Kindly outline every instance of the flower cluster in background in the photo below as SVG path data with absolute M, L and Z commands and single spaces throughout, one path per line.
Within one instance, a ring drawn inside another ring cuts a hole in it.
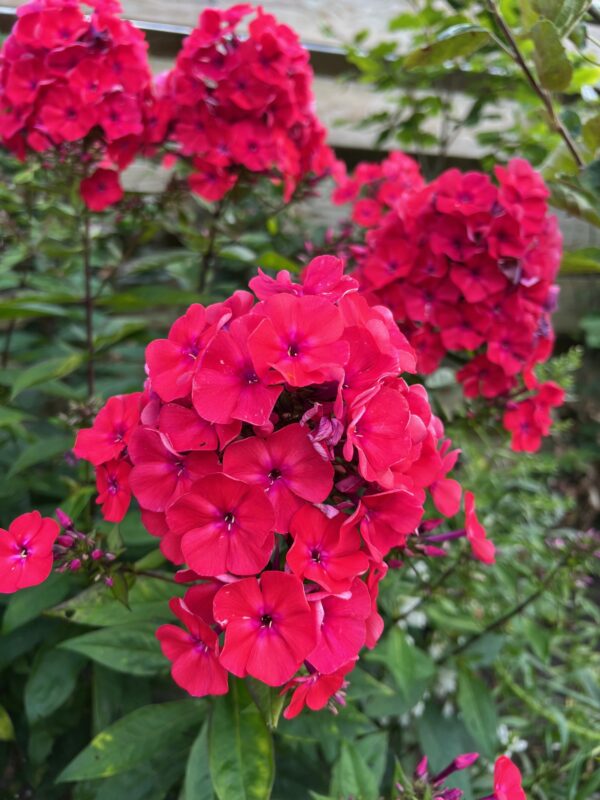
M 558 289 L 554 282 L 560 263 L 562 241 L 555 217 L 548 214 L 548 191 L 540 175 L 524 160 L 514 159 L 505 167 L 495 167 L 496 185 L 484 173 L 449 170 L 426 185 L 415 161 L 397 151 L 380 164 L 360 164 L 352 177 L 338 171 L 338 185 L 332 197 L 334 204 L 352 203 L 352 222 L 366 232 L 362 242 L 350 246 L 345 240 L 340 248 L 355 266 L 354 273 L 371 302 L 386 304 L 418 354 L 418 373 L 426 374 L 435 370 L 447 354 L 453 354 L 464 363 L 458 374 L 466 397 L 496 400 L 505 408 L 504 425 L 513 433 L 513 449 L 534 451 L 551 425 L 550 408 L 562 404 L 562 391 L 555 384 L 538 382 L 532 369 L 550 356 L 554 339 L 550 316 L 556 305 Z
M 295 690 L 286 716 L 295 716 L 305 704 L 317 710 L 339 694 L 362 646 L 374 647 L 384 626 L 376 605 L 379 583 L 388 570 L 384 558 L 393 552 L 401 556 L 443 554 L 426 533 L 440 521 L 422 524 L 427 490 L 439 512 L 449 517 L 460 511 L 461 485 L 448 474 L 458 459 L 420 384 L 408 385 L 400 374 L 415 372 L 415 353 L 385 307 L 369 306 L 337 257 L 322 256 L 309 263 L 299 284 L 283 271 L 273 280 L 262 273 L 250 282 L 258 302 L 250 292 L 239 291 L 226 301 L 206 307 L 195 303 L 172 327 L 167 339 L 151 341 L 146 350 L 147 381 L 143 392 L 110 398 L 90 428 L 79 431 L 74 452 L 96 466 L 99 498 L 105 518 L 116 522 L 124 516 L 133 493 L 142 510 L 142 521 L 150 533 L 160 537 L 163 554 L 182 569 L 178 579 L 195 584 L 170 606 L 186 629 L 167 624 L 157 631 L 165 654 L 173 663 L 173 679 L 194 696 L 227 692 L 227 672 Z M 469 494 L 466 535 L 476 556 L 489 563 L 494 559 L 493 546 L 477 521 Z
M 326 131 L 315 115 L 309 55 L 292 29 L 280 23 L 271 15 L 249 5 L 238 5 L 228 10 L 207 9 L 200 14 L 199 24 L 185 41 L 174 68 L 157 80 L 157 94 L 168 100 L 171 116 L 170 140 L 176 144 L 178 153 L 192 159 L 193 173 L 189 180 L 191 189 L 209 201 L 219 200 L 234 186 L 242 172 L 267 175 L 277 182 L 284 181 L 284 197 L 289 200 L 299 180 L 311 174 L 320 177 L 333 162 L 333 152 L 325 145 Z M 243 33 L 238 29 L 243 21 L 245 27 Z
M 147 44 L 142 33 L 130 22 L 119 17 L 120 5 L 114 0 L 97 0 L 88 4 L 94 8 L 90 16 L 83 13 L 78 0 L 35 0 L 17 8 L 18 20 L 3 45 L 0 55 L 0 137 L 7 148 L 21 158 L 32 152 L 44 154 L 53 149 L 66 158 L 70 153 L 85 171 L 80 191 L 88 207 L 97 211 L 120 199 L 122 193 L 117 171 L 132 159 L 144 134 L 151 97 L 151 76 L 147 59 Z

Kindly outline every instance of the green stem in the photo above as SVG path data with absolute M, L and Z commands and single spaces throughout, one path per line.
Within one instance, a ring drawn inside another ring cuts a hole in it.
M 541 100 L 547 112 L 553 127 L 563 140 L 579 169 L 584 167 L 585 163 L 569 133 L 557 115 L 549 93 L 538 83 L 535 75 L 527 63 L 512 32 L 504 20 L 494 0 L 486 0 L 491 15 L 504 36 L 510 48 L 512 56 L 520 67 L 528 83 Z
M 92 292 L 92 272 L 90 238 L 90 216 L 89 211 L 86 206 L 83 211 L 83 254 L 84 276 L 85 295 L 84 302 L 85 309 L 87 360 L 87 378 L 88 400 L 93 397 L 95 390 L 95 356 L 93 322 L 94 300 Z
M 201 294 L 205 291 L 208 278 L 214 262 L 216 238 L 218 229 L 218 223 L 223 212 L 225 204 L 225 199 L 222 199 L 217 205 L 213 213 L 211 218 L 206 249 L 203 254 L 200 267 L 198 282 L 198 289 Z

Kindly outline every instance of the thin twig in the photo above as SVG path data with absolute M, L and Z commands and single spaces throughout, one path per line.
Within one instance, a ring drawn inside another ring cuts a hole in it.
M 516 605 L 490 623 L 482 630 L 473 634 L 461 644 L 449 650 L 439 658 L 438 663 L 442 663 L 449 658 L 457 655 L 465 651 L 473 644 L 487 634 L 501 627 L 524 610 L 542 595 L 555 576 L 567 563 L 569 556 L 568 553 L 549 571 L 537 589 Z
M 505 22 L 498 9 L 495 0 L 487 0 L 487 4 L 491 14 L 509 44 L 513 56 L 531 87 L 541 100 L 545 107 L 555 131 L 560 135 L 578 167 L 583 168 L 585 163 L 569 133 L 557 115 L 549 94 L 538 82 L 534 74 L 528 65 L 522 53 L 512 32 Z
M 215 246 L 219 220 L 222 214 L 225 204 L 225 199 L 222 199 L 217 205 L 212 215 L 209 230 L 207 245 L 202 257 L 198 279 L 198 289 L 200 293 L 204 292 L 213 263 L 215 252 Z

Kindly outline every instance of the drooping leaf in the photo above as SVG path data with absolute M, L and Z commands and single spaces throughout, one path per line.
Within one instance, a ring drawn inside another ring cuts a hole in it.
M 330 793 L 333 797 L 359 797 L 365 800 L 376 800 L 379 796 L 379 786 L 376 778 L 367 765 L 364 759 L 353 743 L 344 741 L 341 745 L 340 755 L 334 766 L 332 774 Z
M 80 353 L 72 353 L 67 356 L 48 359 L 40 363 L 26 369 L 20 372 L 13 384 L 12 389 L 11 396 L 12 400 L 22 392 L 51 380 L 64 377 L 76 370 L 83 362 L 85 358 L 84 354 Z
M 458 695 L 458 703 L 465 725 L 480 749 L 487 757 L 492 758 L 497 751 L 497 735 L 498 719 L 496 709 L 489 689 L 484 682 L 467 670 L 463 669 L 459 672 Z
M 272 736 L 243 682 L 238 680 L 231 680 L 229 694 L 215 698 L 209 729 L 209 764 L 213 786 L 219 800 L 269 800 L 274 778 L 274 757 Z
M 424 652 L 408 642 L 405 635 L 398 627 L 391 629 L 385 638 L 373 652 L 368 657 L 372 660 L 383 663 L 388 668 L 409 708 L 418 702 L 429 685 L 435 673 L 435 667 L 430 657 Z
M 140 575 L 129 590 L 128 595 L 129 609 L 117 600 L 105 586 L 96 584 L 52 609 L 49 613 L 53 616 L 65 618 L 74 623 L 93 626 L 105 627 L 153 621 L 157 622 L 171 620 L 172 616 L 168 606 L 169 599 L 174 596 L 183 595 L 185 588 L 174 584 L 168 580 Z
M 83 658 L 72 653 L 56 649 L 45 652 L 36 663 L 26 683 L 24 694 L 25 709 L 28 719 L 32 724 L 50 715 L 62 705 L 70 696 L 75 688 L 78 676 L 85 662 Z
M 211 782 L 209 764 L 208 735 L 208 724 L 205 722 L 193 744 L 187 762 L 183 790 L 180 800 L 215 800 Z
M 561 91 L 567 88 L 571 80 L 573 69 L 559 35 L 553 23 L 547 19 L 541 19 L 532 27 L 531 36 L 535 46 L 534 59 L 539 79 L 543 87 L 551 91 Z
M 600 248 L 592 247 L 579 249 L 575 251 L 564 252 L 561 261 L 561 274 L 587 274 L 600 272 Z
M 533 7 L 539 14 L 553 23 L 561 37 L 567 37 L 587 11 L 591 4 L 590 0 L 534 0 Z
M 142 676 L 148 676 L 168 672 L 168 663 L 161 653 L 159 643 L 155 636 L 156 624 L 130 624 L 97 630 L 64 641 L 59 647 L 85 656 L 116 671 Z
M 467 57 L 492 41 L 489 31 L 482 27 L 469 24 L 459 24 L 446 29 L 441 33 L 433 43 L 413 51 L 405 56 L 402 63 L 405 68 L 410 69 L 417 67 L 424 67 L 435 66 L 454 59 Z
M 57 779 L 58 782 L 71 782 L 113 776 L 137 766 L 161 751 L 168 750 L 172 738 L 200 724 L 205 715 L 205 704 L 200 701 L 190 700 L 183 700 L 165 703 L 149 705 L 134 711 L 117 721 L 95 737 L 91 742 L 61 773 Z
M 69 593 L 73 586 L 72 576 L 65 574 L 53 573 L 42 584 L 22 590 L 11 596 L 3 618 L 2 633 L 8 633 L 36 618 L 39 614 L 62 600 Z
M 14 739 L 14 730 L 12 722 L 7 712 L 1 704 L 0 706 L 0 741 L 10 741 Z

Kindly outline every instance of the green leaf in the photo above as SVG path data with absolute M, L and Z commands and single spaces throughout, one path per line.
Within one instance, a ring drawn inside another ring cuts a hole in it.
M 171 739 L 199 724 L 205 715 L 205 704 L 194 700 L 183 700 L 159 704 L 149 705 L 134 711 L 117 721 L 95 737 L 91 742 L 59 775 L 56 782 L 68 782 L 86 780 L 113 776 L 137 766 L 164 749 L 169 748 Z
M 551 91 L 560 91 L 568 88 L 573 72 L 573 68 L 567 56 L 559 35 L 553 23 L 545 18 L 535 24 L 530 33 L 535 46 L 534 59 L 539 79 L 543 87 Z
M 459 24 L 446 29 L 437 38 L 434 43 L 413 51 L 404 57 L 403 66 L 408 69 L 435 66 L 451 60 L 468 56 L 493 41 L 489 31 L 482 27 L 469 24 Z
M 193 744 L 187 762 L 184 786 L 180 800 L 213 800 L 214 796 L 210 777 L 208 741 L 208 725 L 205 723 Z
M 107 587 L 96 584 L 52 609 L 49 613 L 53 616 L 65 618 L 72 622 L 84 625 L 104 627 L 153 621 L 159 622 L 173 619 L 168 604 L 170 597 L 183 595 L 185 588 L 159 578 L 140 576 L 129 590 L 128 596 L 129 610 L 113 597 Z
M 11 399 L 13 399 L 24 390 L 31 388 L 51 380 L 64 377 L 76 370 L 82 364 L 85 359 L 84 355 L 80 353 L 73 353 L 65 357 L 60 357 L 48 359 L 42 362 L 20 372 L 12 386 Z
M 15 299 L 6 301 L 0 302 L 0 319 L 4 320 L 19 319 L 23 319 L 48 316 L 55 317 L 66 317 L 71 316 L 72 311 L 62 306 L 39 302 Z
M 597 200 L 600 196 L 600 158 L 587 165 L 580 175 L 581 182 L 585 188 L 593 194 Z
M 2 622 L 2 633 L 8 633 L 36 618 L 39 614 L 64 599 L 73 587 L 71 576 L 66 574 L 53 573 L 42 584 L 21 590 L 10 597 Z
M 285 701 L 285 697 L 281 695 L 280 689 L 276 687 L 271 687 L 251 677 L 246 677 L 246 683 L 247 687 L 263 718 L 268 727 L 272 730 L 276 729 Z
M 241 245 L 234 244 L 230 244 L 218 250 L 218 256 L 229 260 L 240 261 L 244 263 L 253 263 L 256 259 L 256 253 L 252 250 Z
M 270 797 L 274 778 L 274 757 L 272 737 L 258 709 L 252 700 L 244 683 L 233 679 L 228 694 L 215 698 L 209 732 L 209 765 L 213 786 L 219 800 L 266 800 Z
M 600 145 L 600 115 L 595 115 L 589 119 L 583 124 L 582 131 L 583 138 L 586 145 L 594 154 Z
M 478 678 L 464 668 L 459 674 L 458 691 L 458 705 L 461 711 L 465 726 L 482 752 L 489 758 L 493 758 L 497 748 L 497 735 L 498 719 L 496 709 L 492 698 L 490 689 Z
M 0 742 L 5 741 L 12 741 L 14 738 L 14 730 L 12 722 L 7 712 L 1 704 L 0 707 Z
M 341 745 L 340 755 L 333 768 L 330 791 L 332 797 L 356 797 L 362 800 L 376 800 L 379 796 L 379 786 L 376 778 L 368 767 L 364 759 L 353 743 L 344 741 Z
M 534 9 L 542 16 L 553 23 L 561 37 L 567 36 L 572 31 L 591 5 L 590 0 L 535 0 L 533 4 Z
M 5 249 L 0 256 L 0 272 L 5 272 L 10 270 L 15 266 L 25 260 L 29 255 L 29 249 L 24 243 L 20 243 Z
M 596 349 L 600 348 L 600 316 L 590 316 L 582 319 L 580 323 L 581 327 L 584 331 L 586 344 L 588 347 Z
M 582 274 L 600 272 L 600 248 L 594 247 L 590 247 L 574 251 L 563 253 L 561 264 L 561 274 Z
M 49 461 L 60 454 L 63 454 L 72 447 L 74 440 L 72 435 L 58 435 L 56 436 L 50 436 L 35 442 L 23 450 L 16 459 L 7 475 L 8 480 L 25 470 L 42 462 Z
M 168 664 L 161 652 L 158 640 L 155 635 L 156 624 L 122 625 L 90 632 L 64 641 L 59 647 L 85 656 L 116 671 L 141 676 L 149 676 L 167 672 Z
M 408 642 L 405 635 L 398 627 L 391 629 L 383 641 L 376 650 L 369 654 L 368 659 L 383 663 L 391 673 L 408 707 L 412 708 L 421 698 L 435 674 L 435 665 L 429 656 L 424 652 Z
M 62 705 L 70 696 L 75 688 L 78 676 L 85 663 L 83 659 L 75 654 L 58 650 L 50 650 L 45 653 L 37 661 L 27 681 L 24 692 L 24 700 L 27 717 L 30 723 L 34 723 L 50 715 Z

